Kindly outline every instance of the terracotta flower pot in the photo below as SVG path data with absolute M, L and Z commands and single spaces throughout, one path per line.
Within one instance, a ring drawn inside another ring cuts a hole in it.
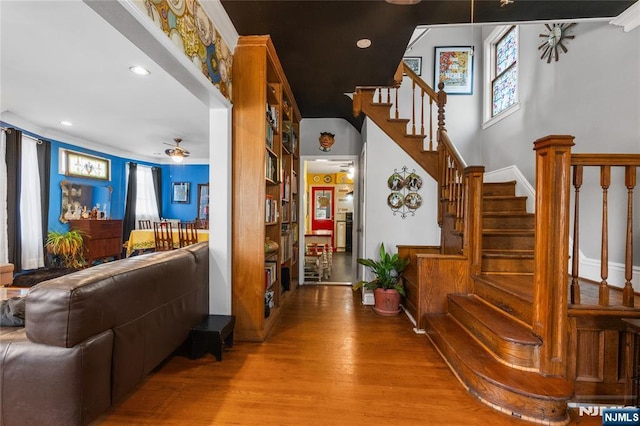
M 385 316 L 393 316 L 400 313 L 400 300 L 401 296 L 396 289 L 386 289 L 378 288 L 374 290 L 374 300 L 375 304 L 373 309 L 377 314 Z

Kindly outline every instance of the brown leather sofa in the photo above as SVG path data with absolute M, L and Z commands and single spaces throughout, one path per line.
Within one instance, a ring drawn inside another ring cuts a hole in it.
M 208 244 L 204 242 L 177 250 L 147 254 L 104 264 L 41 283 L 31 288 L 26 297 L 25 328 L 4 329 L 0 334 L 0 425 L 83 425 L 92 421 L 131 392 L 149 372 L 175 351 L 186 339 L 190 329 L 208 315 Z

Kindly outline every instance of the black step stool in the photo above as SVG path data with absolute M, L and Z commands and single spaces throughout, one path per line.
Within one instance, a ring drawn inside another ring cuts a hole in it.
M 235 320 L 235 316 L 227 315 L 209 315 L 200 323 L 191 329 L 189 337 L 189 355 L 191 359 L 196 359 L 203 356 L 207 351 L 214 355 L 218 361 L 222 361 L 222 353 L 224 346 L 233 347 L 233 336 Z

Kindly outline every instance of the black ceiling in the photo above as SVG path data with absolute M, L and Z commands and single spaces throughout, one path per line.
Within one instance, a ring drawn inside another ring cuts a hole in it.
M 412 6 L 391 5 L 382 0 L 343 1 L 295 0 L 274 1 L 262 0 L 222 0 L 223 5 L 240 36 L 270 34 L 303 118 L 344 118 L 360 130 L 363 118 L 355 119 L 352 115 L 351 100 L 343 93 L 352 93 L 356 86 L 389 85 L 416 26 L 434 24 L 455 24 L 471 22 L 471 0 L 424 1 Z M 516 0 L 511 4 L 501 8 L 499 0 L 474 0 L 474 23 L 533 21 L 538 20 L 560 20 L 618 16 L 636 0 L 616 1 L 534 1 Z M 358 49 L 355 42 L 364 37 L 373 41 L 369 49 Z

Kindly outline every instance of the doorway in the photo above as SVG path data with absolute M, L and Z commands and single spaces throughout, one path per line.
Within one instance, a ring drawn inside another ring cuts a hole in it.
M 300 277 L 304 277 L 301 284 L 314 285 L 351 285 L 355 279 L 355 244 L 353 220 L 356 207 L 355 172 L 358 156 L 339 156 L 332 157 L 324 156 L 315 158 L 311 157 L 302 157 L 303 173 L 300 191 L 305 196 L 299 217 L 304 217 L 301 232 L 300 258 L 305 260 L 301 264 Z

